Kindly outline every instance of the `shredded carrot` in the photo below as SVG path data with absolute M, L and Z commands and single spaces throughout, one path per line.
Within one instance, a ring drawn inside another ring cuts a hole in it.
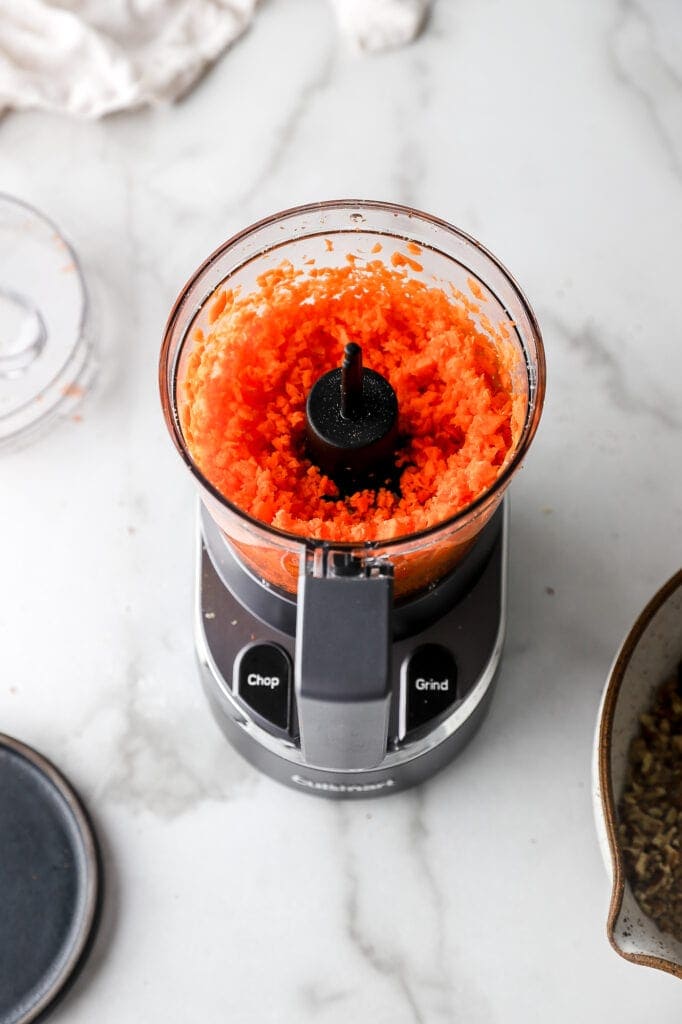
M 371 250 L 370 250 L 372 254 L 377 254 L 381 252 L 382 251 L 382 247 L 381 243 L 377 242 L 372 246 Z
M 422 252 L 422 248 L 416 243 L 412 241 L 407 241 L 406 246 L 407 250 L 413 255 L 420 255 Z
M 378 261 L 298 271 L 286 262 L 260 276 L 257 290 L 246 295 L 220 289 L 210 310 L 221 309 L 206 336 L 195 331 L 178 388 L 181 425 L 190 453 L 202 472 L 232 503 L 263 523 L 297 535 L 329 540 L 358 542 L 404 537 L 442 522 L 466 507 L 493 484 L 510 457 L 519 436 L 525 412 L 525 396 L 515 393 L 513 378 L 519 362 L 514 346 L 498 334 L 483 334 L 466 307 L 438 289 Z M 344 496 L 307 456 L 305 440 L 305 403 L 311 387 L 321 374 L 340 364 L 344 345 L 352 339 L 363 347 L 364 364 L 388 378 L 398 397 L 400 441 L 395 463 L 401 471 L 398 488 L 361 491 Z
M 423 268 L 422 264 L 399 252 L 395 252 L 391 258 L 391 262 L 394 267 L 399 268 L 407 266 L 411 268 L 415 272 L 421 272 Z
M 332 252 L 334 248 L 334 246 L 332 240 L 326 237 L 325 241 L 326 251 L 328 252 Z
M 221 290 L 211 302 L 209 313 L 209 319 L 210 323 L 215 323 L 224 310 L 227 302 L 227 294 L 225 290 Z
M 480 301 L 484 300 L 484 294 L 480 284 L 474 277 L 470 277 L 467 279 L 467 283 L 470 290 L 474 297 Z

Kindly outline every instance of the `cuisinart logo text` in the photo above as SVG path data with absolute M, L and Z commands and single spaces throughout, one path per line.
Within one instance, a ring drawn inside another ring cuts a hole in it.
M 389 778 L 385 780 L 372 783 L 360 784 L 349 784 L 326 782 L 319 782 L 295 774 L 291 776 L 292 781 L 298 785 L 316 790 L 334 793 L 361 793 L 370 792 L 392 787 L 396 784 L 393 779 Z

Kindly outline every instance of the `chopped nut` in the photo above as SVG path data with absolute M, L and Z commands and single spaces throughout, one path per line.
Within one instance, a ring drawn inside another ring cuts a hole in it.
M 679 688 L 682 672 L 682 662 L 676 676 L 664 683 L 655 693 L 651 708 L 640 717 L 640 732 L 630 745 L 628 771 L 625 788 L 619 807 L 620 820 L 618 830 L 627 873 L 635 896 L 641 908 L 661 929 L 682 942 L 682 855 L 680 851 L 682 818 L 682 699 Z
M 635 863 L 634 868 L 635 872 L 638 877 L 643 879 L 647 877 L 648 860 L 648 856 L 646 853 L 642 852 Z

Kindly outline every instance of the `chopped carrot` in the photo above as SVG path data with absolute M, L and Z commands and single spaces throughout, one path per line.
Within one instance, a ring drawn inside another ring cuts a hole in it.
M 209 311 L 209 322 L 214 324 L 225 309 L 227 302 L 227 293 L 223 288 L 215 297 L 212 301 Z
M 286 262 L 260 276 L 257 289 L 246 296 L 219 289 L 210 307 L 213 325 L 206 335 L 194 331 L 178 388 L 180 422 L 189 451 L 206 478 L 235 505 L 266 524 L 294 534 L 328 540 L 358 542 L 403 537 L 439 524 L 463 509 L 492 486 L 513 452 L 522 428 L 526 399 L 512 385 L 520 361 L 514 345 L 498 331 L 483 333 L 464 304 L 439 289 L 375 261 L 299 271 Z M 388 378 L 398 397 L 400 442 L 395 458 L 401 474 L 398 489 L 382 488 L 341 496 L 336 486 L 307 456 L 305 441 L 305 404 L 310 387 L 321 374 L 340 364 L 344 346 L 351 339 L 362 345 L 365 365 Z
M 382 251 L 382 247 L 381 243 L 378 242 L 373 245 L 371 249 L 371 253 L 376 254 Z
M 421 255 L 422 249 L 418 244 L 412 241 L 407 241 L 406 246 L 407 250 L 413 255 Z
M 399 252 L 395 252 L 391 258 L 392 265 L 397 268 L 408 266 L 415 272 L 421 272 L 423 268 L 422 264 Z
M 468 277 L 467 282 L 469 289 L 474 296 L 476 298 L 480 301 L 484 300 L 484 294 L 480 284 L 474 277 Z

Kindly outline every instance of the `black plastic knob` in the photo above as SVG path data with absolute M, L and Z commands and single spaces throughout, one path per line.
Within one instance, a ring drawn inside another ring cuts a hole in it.
M 376 476 L 377 486 L 381 485 L 380 477 L 385 468 L 392 464 L 398 434 L 398 405 L 395 393 L 389 382 L 380 374 L 362 366 L 362 349 L 355 342 L 345 346 L 343 365 L 323 375 L 313 386 L 308 396 L 306 409 L 308 446 L 310 457 L 325 473 L 345 487 L 354 480 L 361 486 L 366 485 L 368 477 Z

